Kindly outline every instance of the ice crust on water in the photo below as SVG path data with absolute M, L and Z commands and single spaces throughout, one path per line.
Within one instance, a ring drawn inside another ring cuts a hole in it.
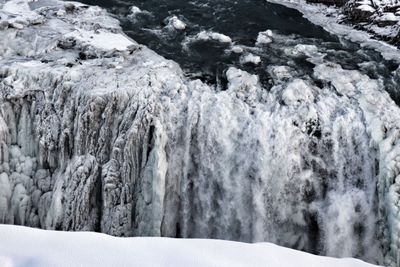
M 275 85 L 268 91 L 263 88 L 258 76 L 233 67 L 226 71 L 227 90 L 218 90 L 198 80 L 187 80 L 176 63 L 167 60 L 123 35 L 117 22 L 100 8 L 54 2 L 40 0 L 34 3 L 38 8 L 20 16 L 22 30 L 8 25 L 0 33 L 0 222 L 58 230 L 97 231 L 118 236 L 156 236 L 218 238 L 251 242 L 265 241 L 329 256 L 352 257 L 394 266 L 399 263 L 400 233 L 399 221 L 400 155 L 399 139 L 400 111 L 379 82 L 354 70 L 348 70 L 325 60 L 318 47 L 300 44 L 284 52 L 318 63 L 310 77 L 295 78 L 289 66 L 268 66 Z M 232 44 L 229 37 L 204 31 L 204 39 Z M 12 13 L 0 10 L 1 23 L 16 18 Z M 99 41 L 106 36 L 122 42 Z M 37 16 L 45 18 L 40 23 L 29 18 Z
M 210 40 L 217 41 L 223 43 L 231 43 L 232 41 L 230 37 L 226 35 L 220 33 L 209 31 L 201 31 L 193 38 L 196 40 L 201 40 L 206 41 Z

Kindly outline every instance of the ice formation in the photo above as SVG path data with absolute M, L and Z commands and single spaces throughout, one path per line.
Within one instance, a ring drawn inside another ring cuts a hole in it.
M 171 16 L 173 17 L 168 18 L 168 26 L 169 26 L 177 30 L 185 30 L 187 26 L 185 23 L 176 16 Z
M 267 30 L 263 32 L 259 32 L 256 43 L 258 45 L 263 45 L 268 44 L 272 42 L 272 38 L 273 34 L 271 30 Z
M 261 59 L 260 56 L 255 55 L 251 53 L 247 54 L 241 57 L 241 60 L 240 60 L 242 64 L 251 63 L 255 65 L 257 65 L 261 63 Z
M 235 45 L 231 48 L 231 50 L 232 52 L 238 54 L 240 54 L 244 52 L 244 50 L 241 46 Z
M 220 33 L 207 31 L 202 31 L 196 35 L 194 39 L 197 40 L 201 40 L 206 41 L 210 40 L 217 41 L 223 43 L 231 43 L 232 41 L 230 37 Z
M 131 6 L 130 8 L 130 12 L 128 16 L 127 17 L 132 20 L 136 20 L 138 15 L 151 15 L 151 13 L 145 10 L 141 10 L 139 7 L 135 6 Z
M 384 89 L 380 80 L 375 80 L 355 70 L 349 70 L 327 61 L 316 46 L 301 44 L 284 52 L 305 57 L 316 65 L 309 79 L 292 78 L 290 68 L 283 66 L 269 66 L 275 80 L 271 90 L 264 90 L 257 75 L 232 67 L 226 72 L 227 82 L 226 90 L 218 90 L 199 81 L 185 78 L 179 66 L 131 40 L 122 34 L 117 21 L 100 8 L 48 0 L 35 1 L 12 0 L 0 5 L 0 146 L 0 223 L 24 225 L 46 229 L 98 231 L 117 236 L 156 236 L 218 238 L 251 242 L 266 241 L 323 255 L 361 258 L 365 260 L 396 266 L 400 263 L 400 141 L 400 110 Z M 233 42 L 228 36 L 211 32 L 203 32 L 196 38 L 227 43 Z

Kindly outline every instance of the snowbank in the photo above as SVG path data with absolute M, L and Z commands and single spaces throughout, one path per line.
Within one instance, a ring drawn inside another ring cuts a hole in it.
M 82 266 L 88 267 L 93 266 L 121 266 L 160 267 L 164 266 L 179 267 L 209 267 L 213 266 L 224 267 L 254 267 L 258 266 L 279 267 L 301 266 L 308 267 L 359 267 L 376 266 L 354 259 L 339 259 L 318 256 L 281 247 L 268 243 L 251 244 L 227 241 L 195 239 L 143 238 L 116 238 L 102 234 L 85 232 L 63 232 L 47 231 L 15 226 L 0 225 L 0 266 L 5 267 L 39 266 L 43 267 Z

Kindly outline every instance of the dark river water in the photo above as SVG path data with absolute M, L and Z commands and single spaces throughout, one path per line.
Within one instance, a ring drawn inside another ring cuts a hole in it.
M 224 73 L 229 66 L 235 66 L 251 73 L 258 74 L 263 85 L 268 89 L 273 84 L 269 70 L 270 65 L 281 65 L 290 67 L 293 71 L 292 76 L 310 76 L 314 65 L 307 60 L 307 56 L 292 55 L 286 51 L 300 44 L 317 46 L 319 52 L 324 53 L 326 60 L 339 64 L 346 69 L 357 69 L 373 78 L 381 78 L 384 82 L 386 89 L 398 104 L 400 100 L 397 90 L 400 78 L 392 72 L 399 67 L 396 63 L 384 60 L 379 53 L 361 47 L 357 44 L 342 40 L 308 21 L 296 10 L 262 0 L 195 0 L 191 1 L 181 0 L 170 1 L 160 0 L 133 0 L 129 1 L 117 0 L 82 0 L 87 4 L 105 7 L 120 20 L 125 32 L 136 41 L 149 47 L 168 59 L 178 62 L 187 75 L 194 78 L 198 78 L 209 83 L 224 86 L 225 77 Z M 195 38 L 198 33 L 202 31 L 220 33 L 230 37 L 233 42 L 225 43 L 211 39 L 207 40 Z M 273 34 L 271 43 L 264 45 L 256 45 L 257 34 L 270 29 Z M 185 30 L 177 30 L 168 24 L 173 15 L 186 24 Z M 243 62 L 242 58 L 248 54 L 260 57 L 261 62 L 257 64 Z M 240 47 L 243 53 L 236 53 L 232 51 L 232 47 Z

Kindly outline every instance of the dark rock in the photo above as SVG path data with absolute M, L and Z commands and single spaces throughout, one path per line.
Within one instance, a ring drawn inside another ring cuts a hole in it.
M 76 44 L 76 40 L 73 38 L 64 38 L 60 40 L 59 39 L 57 46 L 63 49 L 69 49 L 73 48 Z
M 76 7 L 74 4 L 70 3 L 66 3 L 65 6 L 64 6 L 67 13 L 73 13 L 75 11 Z
M 306 0 L 307 2 L 312 3 L 320 3 L 328 5 L 332 5 L 341 6 L 345 5 L 348 1 L 349 0 Z
M 343 7 L 343 11 L 350 21 L 354 23 L 367 22 L 371 21 L 371 17 L 374 13 L 374 12 L 367 10 L 359 8 L 361 6 L 359 2 L 357 1 L 350 1 Z
M 399 5 L 387 6 L 383 7 L 383 11 L 386 12 L 395 13 L 399 11 L 400 11 L 400 3 Z
M 97 57 L 96 53 L 94 52 L 96 51 L 88 50 L 90 49 L 79 52 L 79 58 L 80 60 L 84 60 L 93 59 Z
M 8 21 L 0 21 L 0 30 L 3 30 L 8 28 L 9 26 L 9 25 Z
M 394 20 L 381 18 L 379 18 L 375 20 L 375 22 L 379 27 L 383 27 L 392 26 L 398 23 L 398 20 Z

